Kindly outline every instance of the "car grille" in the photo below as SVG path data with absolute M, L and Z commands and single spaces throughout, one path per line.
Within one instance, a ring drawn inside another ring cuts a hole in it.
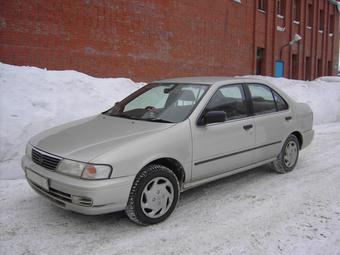
M 32 158 L 33 162 L 47 169 L 51 170 L 55 170 L 57 166 L 61 159 L 57 157 L 55 157 L 51 155 L 46 154 L 36 150 L 37 149 L 32 148 Z

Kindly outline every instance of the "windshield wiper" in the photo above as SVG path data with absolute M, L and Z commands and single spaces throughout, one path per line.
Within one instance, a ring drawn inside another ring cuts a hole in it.
M 175 123 L 167 120 L 156 118 L 154 119 L 144 119 L 144 120 L 152 122 L 169 123 Z
M 151 119 L 146 119 L 133 117 L 129 115 L 125 114 L 118 114 L 114 115 L 109 115 L 115 117 L 120 117 L 129 119 L 145 121 L 153 122 L 168 123 L 175 123 L 167 120 L 156 118 L 153 119 L 149 118 Z
M 125 114 L 115 114 L 117 115 L 112 115 L 110 116 L 116 117 L 120 117 L 130 119 L 137 120 L 141 120 L 139 118 L 133 117 L 129 115 Z

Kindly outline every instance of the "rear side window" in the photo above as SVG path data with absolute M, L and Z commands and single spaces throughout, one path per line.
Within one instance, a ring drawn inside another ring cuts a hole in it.
M 249 84 L 248 86 L 250 91 L 252 103 L 253 105 L 254 114 L 256 115 L 274 112 L 276 112 L 276 104 L 271 89 L 263 85 L 257 84 Z
M 237 119 L 248 116 L 248 110 L 242 85 L 229 85 L 219 88 L 212 97 L 209 102 L 207 106 L 205 111 L 224 111 L 226 114 L 227 120 Z
M 287 110 L 288 109 L 288 105 L 283 98 L 274 91 L 273 92 L 276 103 L 278 112 L 279 111 Z

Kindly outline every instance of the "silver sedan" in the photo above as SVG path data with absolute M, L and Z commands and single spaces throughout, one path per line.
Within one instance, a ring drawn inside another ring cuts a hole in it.
M 32 138 L 27 145 L 25 155 L 22 159 L 22 165 L 29 183 L 33 189 L 59 207 L 85 214 L 101 214 L 125 210 L 129 218 L 138 224 L 145 225 L 158 223 L 166 219 L 173 211 L 178 201 L 181 191 L 265 164 L 269 164 L 273 170 L 279 173 L 286 173 L 293 170 L 297 162 L 300 150 L 309 145 L 313 138 L 313 113 L 307 104 L 298 103 L 272 84 L 262 80 L 249 78 L 207 77 L 192 77 L 155 81 L 138 90 L 103 113 L 56 127 L 45 131 Z

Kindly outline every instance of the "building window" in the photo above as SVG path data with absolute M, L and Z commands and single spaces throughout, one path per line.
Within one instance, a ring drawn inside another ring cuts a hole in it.
M 333 65 L 331 61 L 328 61 L 328 76 L 332 76 L 333 74 Z
M 292 79 L 298 80 L 296 79 L 300 78 L 298 77 L 299 73 L 299 58 L 298 54 L 293 54 L 292 57 Z
M 317 77 L 321 77 L 322 75 L 322 59 L 318 59 L 317 64 Z
M 301 5 L 300 4 L 300 0 L 293 0 L 293 21 L 300 22 L 300 9 Z
M 334 15 L 332 15 L 334 14 L 330 15 L 329 28 L 329 32 L 330 34 L 334 34 Z
M 262 11 L 266 11 L 266 0 L 258 0 L 258 9 Z
M 311 57 L 306 57 L 305 73 L 305 80 L 310 80 L 308 81 L 312 80 L 312 74 L 311 61 Z
M 264 74 L 265 58 L 265 49 L 263 48 L 259 48 L 258 46 L 256 54 L 256 75 L 266 75 Z
M 313 4 L 308 4 L 308 15 L 307 26 L 311 28 L 313 25 L 313 13 L 314 15 L 313 8 Z
M 277 15 L 282 16 L 286 15 L 285 14 L 285 0 L 277 0 Z
M 324 29 L 324 10 L 320 10 L 319 25 L 319 31 L 323 31 Z

